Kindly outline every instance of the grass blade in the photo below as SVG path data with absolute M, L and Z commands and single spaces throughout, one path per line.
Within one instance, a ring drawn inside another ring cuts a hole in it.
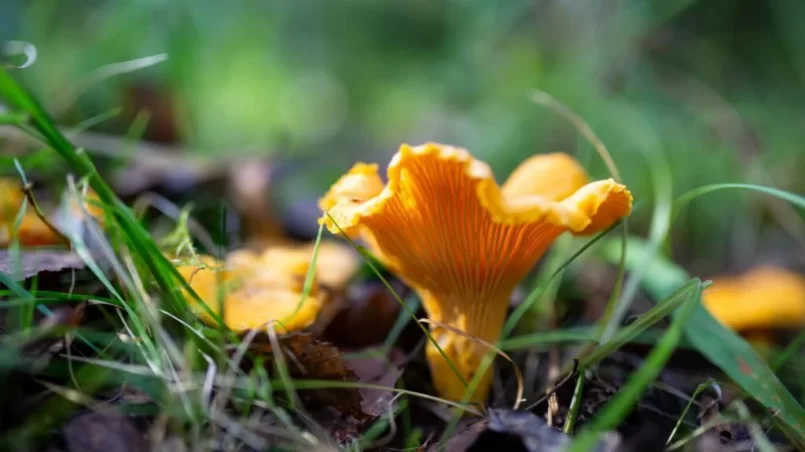
M 697 291 L 702 284 L 698 278 L 693 278 L 681 287 L 638 318 L 635 322 L 619 330 L 611 340 L 603 344 L 581 359 L 580 365 L 585 368 L 596 364 L 635 338 L 666 316 L 672 313 L 690 299 L 691 293 Z

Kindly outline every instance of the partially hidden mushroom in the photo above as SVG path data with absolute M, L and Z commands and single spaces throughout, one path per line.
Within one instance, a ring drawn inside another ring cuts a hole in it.
M 309 290 L 305 293 L 305 281 L 313 255 L 313 247 L 306 245 L 296 246 L 284 245 L 269 248 L 260 253 L 247 250 L 232 251 L 224 262 L 209 256 L 203 255 L 177 265 L 177 269 L 208 308 L 221 317 L 227 327 L 236 332 L 242 332 L 252 329 L 264 329 L 273 321 L 275 330 L 281 334 L 308 329 L 320 329 L 335 315 L 340 307 L 337 302 L 337 294 L 347 282 L 350 269 L 354 272 L 358 267 L 358 257 L 350 253 L 345 245 L 323 242 L 320 247 L 313 281 Z M 216 325 L 216 321 L 203 306 L 191 297 L 187 297 L 192 309 L 202 320 L 211 325 Z M 331 266 L 338 266 L 338 272 L 332 272 Z M 324 287 L 325 279 L 331 286 Z
M 721 276 L 712 278 L 713 284 L 702 293 L 702 302 L 706 309 L 722 324 L 743 335 L 755 345 L 764 348 L 772 345 L 774 332 L 784 330 L 800 328 L 805 325 L 805 277 L 783 268 L 767 265 L 762 265 L 742 274 L 730 276 Z
M 38 216 L 31 205 L 27 205 L 21 217 L 18 216 L 24 205 L 25 197 L 22 187 L 18 182 L 8 179 L 0 179 L 0 247 L 5 247 L 15 240 L 23 247 L 43 246 L 63 244 L 64 240 L 62 236 Z
M 26 199 L 26 195 L 21 184 L 14 180 L 0 178 L 0 246 L 5 247 L 15 240 L 23 247 L 32 247 L 62 245 L 67 244 L 68 240 L 65 236 L 66 231 L 74 230 L 76 224 L 85 221 L 84 210 L 97 221 L 101 226 L 105 226 L 103 209 L 99 205 L 100 201 L 97 195 L 93 190 L 88 188 L 86 194 L 79 192 L 75 195 L 65 192 L 65 197 L 67 201 L 58 208 L 49 209 L 45 212 L 37 213 L 36 208 L 30 204 L 26 204 L 24 212 L 20 215 Z
M 589 234 L 605 229 L 631 212 L 632 197 L 626 187 L 610 179 L 589 183 L 584 169 L 568 155 L 559 153 L 534 156 L 522 163 L 502 187 L 498 186 L 488 165 L 473 158 L 466 149 L 433 143 L 415 147 L 402 145 L 387 167 L 388 183 L 384 184 L 374 164 L 359 163 L 337 181 L 319 203 L 323 212 L 322 221 L 331 232 L 364 240 L 380 260 L 417 292 L 431 321 L 431 333 L 439 348 L 429 341 L 426 352 L 436 391 L 445 399 L 461 400 L 488 349 L 480 340 L 493 344 L 499 339 L 513 289 L 540 258 L 555 239 L 562 233 Z M 490 371 L 482 375 L 470 402 L 485 402 L 491 383 Z M 441 356 L 440 347 L 453 367 Z M 457 334 L 449 329 L 458 329 L 467 334 Z

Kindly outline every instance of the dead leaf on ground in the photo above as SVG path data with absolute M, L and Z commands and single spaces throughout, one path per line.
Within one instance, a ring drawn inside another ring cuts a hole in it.
M 491 447 L 500 447 L 505 445 L 506 450 L 524 450 L 530 452 L 562 451 L 570 442 L 570 437 L 559 430 L 548 425 L 543 419 L 528 411 L 516 411 L 505 409 L 493 409 L 488 412 L 488 425 L 486 431 L 480 434 L 468 451 L 490 450 Z
M 278 337 L 279 344 L 282 349 L 290 375 L 294 378 L 310 380 L 327 380 L 347 382 L 358 382 L 358 377 L 344 362 L 341 352 L 332 344 L 318 340 L 311 333 L 295 333 Z M 318 389 L 299 390 L 299 396 L 314 405 L 330 407 L 345 415 L 363 419 L 367 417 L 361 406 L 361 396 L 358 388 L 324 388 Z M 252 350 L 267 359 L 268 369 L 273 372 L 275 355 L 271 345 L 267 340 L 263 339 L 252 345 Z
M 112 451 L 129 452 L 144 452 L 149 450 L 148 444 L 143 434 L 138 431 L 131 419 L 114 410 L 106 410 L 102 412 L 93 412 L 80 415 L 67 423 L 63 429 L 63 435 L 69 452 L 108 452 Z
M 318 340 L 311 333 L 295 333 L 278 337 L 279 343 L 283 350 L 289 372 L 292 378 L 355 382 L 387 387 L 388 390 L 377 388 L 326 388 L 311 390 L 298 390 L 299 394 L 318 423 L 323 426 L 338 443 L 345 444 L 361 436 L 365 430 L 375 419 L 388 413 L 394 396 L 393 389 L 402 372 L 400 365 L 406 356 L 400 351 L 393 348 L 388 357 L 373 357 L 345 359 L 339 349 L 329 343 Z M 274 352 L 269 342 L 261 338 L 259 344 L 254 344 L 252 348 L 269 360 L 267 368 L 273 372 Z
M 378 388 L 360 388 L 359 391 L 362 397 L 361 408 L 365 414 L 378 417 L 388 413 L 395 394 L 393 390 L 403 371 L 401 365 L 406 357 L 399 349 L 392 349 L 388 357 L 374 356 L 346 360 L 347 367 L 354 371 L 361 383 L 387 387 L 387 390 Z
M 14 256 L 6 250 L 0 250 L 0 272 L 4 273 L 15 280 L 23 280 L 43 272 L 61 272 L 66 270 L 79 269 L 85 268 L 85 264 L 78 255 L 68 250 L 48 249 L 42 249 L 38 250 L 30 249 L 20 250 L 19 256 Z
M 462 452 L 477 452 L 491 450 L 521 451 L 534 452 L 554 452 L 565 451 L 570 442 L 571 438 L 560 430 L 550 426 L 541 418 L 529 411 L 518 411 L 507 409 L 490 409 L 486 418 L 469 423 L 448 441 L 446 450 Z M 610 433 L 602 440 L 598 444 L 594 450 L 598 452 L 615 452 L 620 446 L 620 436 L 615 433 Z M 433 445 L 429 450 L 434 451 L 440 449 L 440 445 Z
M 468 451 L 482 433 L 487 430 L 489 422 L 486 418 L 465 423 L 463 427 L 458 430 L 446 443 L 443 450 L 440 444 L 433 444 L 428 450 L 430 452 L 436 452 L 442 450 L 460 452 L 464 452 Z

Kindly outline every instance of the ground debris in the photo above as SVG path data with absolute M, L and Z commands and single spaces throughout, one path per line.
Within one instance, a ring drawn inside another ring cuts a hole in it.
M 149 451 L 148 444 L 142 433 L 138 431 L 133 422 L 127 417 L 115 410 L 107 409 L 103 411 L 92 412 L 80 415 L 74 418 L 63 427 L 63 434 L 67 449 L 71 452 L 107 452 L 111 451 L 130 452 Z
M 462 452 L 468 451 L 482 433 L 487 430 L 489 422 L 487 418 L 468 423 L 464 423 L 463 428 L 460 428 L 456 434 L 447 441 L 443 450 Z M 436 452 L 442 449 L 440 444 L 435 444 L 428 449 L 429 452 Z
M 564 451 L 571 442 L 571 438 L 560 430 L 550 426 L 541 418 L 529 411 L 518 411 L 507 409 L 490 409 L 486 418 L 466 425 L 464 429 L 460 431 L 447 442 L 445 450 L 465 452 L 478 452 L 490 450 L 522 451 L 531 452 L 557 452 Z M 609 433 L 598 444 L 594 450 L 598 452 L 615 452 L 621 445 L 620 435 L 616 433 Z M 440 450 L 442 445 L 434 445 L 429 449 L 433 451 Z
M 614 387 L 595 377 L 585 376 L 585 382 L 583 388 L 581 402 L 578 412 L 576 413 L 575 424 L 577 430 L 581 427 L 597 413 L 603 406 L 607 404 L 617 391 L 617 387 Z M 558 388 L 556 391 L 558 405 L 557 410 L 552 417 L 553 422 L 557 427 L 562 428 L 566 422 L 570 404 L 573 394 L 575 379 L 571 379 L 568 383 Z M 543 410 L 537 410 L 539 413 Z
M 393 389 L 403 372 L 400 366 L 405 358 L 402 352 L 396 349 L 392 349 L 388 357 L 378 356 L 372 356 L 365 358 L 353 358 L 346 361 L 347 366 L 354 371 L 361 383 L 370 384 L 374 386 L 385 387 L 390 389 L 373 388 L 358 388 L 362 399 L 361 406 L 364 413 L 370 416 L 378 417 L 388 413 L 391 408 L 394 395 Z M 374 351 L 378 353 L 379 349 Z
M 345 364 L 357 377 L 360 383 L 375 386 L 370 388 L 362 387 L 358 389 L 360 397 L 360 415 L 336 416 L 329 416 L 324 412 L 319 413 L 318 421 L 325 427 L 336 442 L 342 444 L 347 444 L 360 438 L 367 427 L 377 419 L 390 414 L 394 407 L 394 394 L 393 389 L 403 370 L 398 366 L 404 359 L 403 353 L 393 348 L 388 357 L 371 354 L 372 351 L 379 353 L 380 349 L 373 350 L 367 349 L 367 357 L 345 359 Z M 386 387 L 390 389 L 383 389 L 379 387 Z
M 723 400 L 719 397 L 710 397 L 706 395 L 702 397 L 698 417 L 702 426 L 715 424 L 702 435 L 702 439 L 696 443 L 705 450 L 718 450 L 737 447 L 743 444 L 752 444 L 752 439 L 750 434 L 748 425 L 739 421 L 731 422 L 726 420 L 722 415 Z M 724 447 L 713 447 L 716 445 Z
M 357 382 L 358 378 L 354 371 L 347 367 L 340 351 L 332 344 L 318 340 L 310 333 L 295 333 L 277 337 L 279 345 L 282 349 L 290 376 L 294 378 L 309 380 L 329 380 L 343 382 Z M 332 408 L 347 416 L 353 416 L 361 419 L 367 417 L 361 407 L 361 396 L 358 388 L 322 388 L 299 390 L 299 395 L 308 403 L 313 406 L 326 407 Z M 252 345 L 252 350 L 267 359 L 267 369 L 273 372 L 276 355 L 270 342 L 261 340 Z
M 43 272 L 61 272 L 67 270 L 86 268 L 84 262 L 78 255 L 71 251 L 63 249 L 23 249 L 16 256 L 6 250 L 0 250 L 0 271 L 13 279 L 18 281 L 26 279 Z

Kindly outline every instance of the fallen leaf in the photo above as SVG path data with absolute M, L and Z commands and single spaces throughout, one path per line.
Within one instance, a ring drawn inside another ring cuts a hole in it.
M 392 349 L 388 357 L 374 356 L 346 360 L 347 367 L 353 370 L 361 383 L 386 387 L 390 389 L 370 388 L 358 388 L 362 399 L 361 408 L 366 415 L 378 417 L 384 415 L 389 411 L 395 394 L 393 390 L 403 371 L 400 366 L 406 357 L 399 349 Z M 364 352 L 370 353 L 370 349 Z
M 63 429 L 63 435 L 69 451 L 74 452 L 108 452 L 112 451 L 129 452 L 144 452 L 150 450 L 143 434 L 138 431 L 131 419 L 114 410 L 106 410 L 102 412 L 92 412 L 78 416 L 67 423 Z
M 84 262 L 78 255 L 73 252 L 65 250 L 45 249 L 27 249 L 21 250 L 18 257 L 6 250 L 0 250 L 0 272 L 4 273 L 16 281 L 27 279 L 41 272 L 60 272 L 66 270 L 86 268 Z
M 514 447 L 519 444 L 521 450 L 526 450 L 530 452 L 563 450 L 570 441 L 570 437 L 559 430 L 548 425 L 543 419 L 528 411 L 517 411 L 505 409 L 493 409 L 488 411 L 488 423 L 487 430 L 483 432 L 469 449 L 469 451 L 482 450 L 489 450 L 489 447 L 501 447 L 502 444 L 506 444 L 506 450 L 511 450 L 509 446 Z
M 443 450 L 461 452 L 476 452 L 494 450 L 538 452 L 563 452 L 570 443 L 570 437 L 562 431 L 550 426 L 541 418 L 529 411 L 518 411 L 507 409 L 490 409 L 487 413 L 487 418 L 468 423 L 464 429 L 460 430 L 444 445 L 434 445 L 430 447 L 430 451 Z M 598 444 L 594 450 L 598 452 L 613 452 L 620 449 L 620 436 L 615 433 L 608 433 Z
M 434 444 L 427 450 L 430 452 L 435 452 L 443 450 L 453 452 L 464 452 L 468 451 L 482 433 L 487 430 L 489 422 L 486 418 L 468 423 L 465 423 L 464 427 L 458 430 L 446 443 L 443 448 L 441 444 Z
M 318 340 L 311 333 L 294 333 L 278 337 L 279 344 L 285 354 L 287 367 L 291 377 L 309 380 L 327 380 L 347 382 L 357 382 L 358 378 L 354 371 L 347 367 L 340 351 L 332 344 Z M 368 417 L 362 410 L 360 391 L 356 388 L 323 388 L 299 390 L 299 396 L 312 405 L 330 407 L 345 415 L 354 417 L 358 419 L 364 419 Z M 261 339 L 252 345 L 252 350 L 267 358 L 268 370 L 273 371 L 275 351 L 266 339 Z

